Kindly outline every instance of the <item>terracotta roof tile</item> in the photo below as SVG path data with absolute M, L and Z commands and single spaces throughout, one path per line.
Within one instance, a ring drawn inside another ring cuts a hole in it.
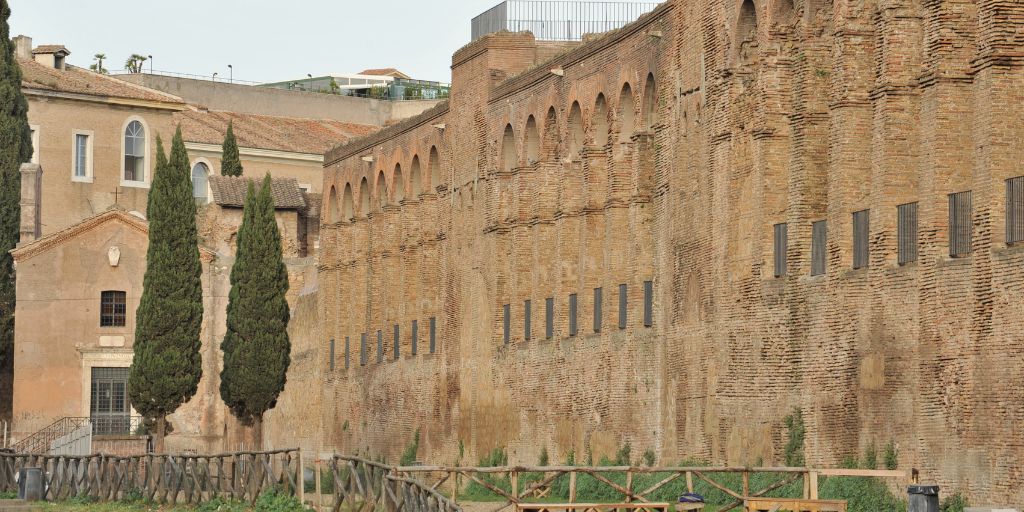
M 41 45 L 33 49 L 31 53 L 34 55 L 37 54 L 48 54 L 57 53 L 62 51 L 70 56 L 70 51 L 66 47 L 62 45 Z
M 259 187 L 259 181 L 246 177 L 212 176 L 209 181 L 213 197 L 213 202 L 221 206 L 239 208 L 243 207 L 247 195 L 249 183 L 253 181 L 255 186 Z M 275 207 L 284 210 L 300 210 L 306 208 L 306 203 L 296 178 L 273 178 L 271 186 Z
M 188 110 L 175 114 L 175 122 L 180 124 L 184 139 L 189 142 L 221 145 L 229 122 L 233 123 L 233 130 L 240 147 L 322 155 L 331 148 L 354 138 L 363 136 L 376 131 L 378 127 L 336 121 L 267 116 L 232 112 Z
M 364 70 L 359 73 L 360 75 L 377 76 L 389 76 L 406 79 L 410 79 L 409 76 L 401 72 L 395 68 L 381 68 L 377 69 L 370 69 Z
M 68 65 L 65 70 L 60 70 L 38 63 L 33 60 L 17 59 L 22 71 L 24 88 L 57 92 L 72 93 L 104 97 L 109 97 L 152 101 L 185 106 L 182 98 L 133 84 L 111 77 L 73 66 Z

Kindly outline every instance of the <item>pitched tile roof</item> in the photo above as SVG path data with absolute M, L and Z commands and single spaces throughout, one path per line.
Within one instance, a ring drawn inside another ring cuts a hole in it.
M 398 78 L 408 79 L 412 78 L 407 75 L 401 72 L 395 68 L 380 68 L 378 69 L 368 69 L 363 71 L 359 73 L 360 75 L 377 76 L 390 76 Z
M 279 117 L 220 111 L 186 110 L 176 114 L 175 122 L 180 124 L 185 141 L 218 145 L 222 144 L 228 123 L 232 123 L 235 136 L 240 147 L 312 154 L 324 154 L 327 150 L 351 139 L 375 132 L 379 127 L 337 121 Z
M 181 98 L 77 67 L 68 65 L 65 70 L 60 70 L 41 64 L 30 59 L 17 59 L 23 75 L 22 88 L 48 91 L 81 94 L 95 96 L 142 100 L 171 104 L 184 108 L 184 102 Z
M 243 207 L 247 194 L 249 184 L 253 183 L 256 187 L 260 187 L 260 181 L 245 177 L 211 176 L 210 185 L 213 197 L 213 202 L 221 206 L 239 208 Z M 289 210 L 300 210 L 306 208 L 306 203 L 296 178 L 272 178 L 271 189 L 276 209 Z
M 37 54 L 52 54 L 60 52 L 70 55 L 70 51 L 66 47 L 62 45 L 41 45 L 33 49 L 31 53 L 34 55 Z

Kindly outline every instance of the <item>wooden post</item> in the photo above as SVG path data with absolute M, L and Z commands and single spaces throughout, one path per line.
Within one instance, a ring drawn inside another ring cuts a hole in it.
M 321 469 L 322 461 L 318 456 L 315 460 L 315 491 L 317 495 L 317 499 L 316 501 L 317 505 L 316 508 L 317 512 L 321 512 L 323 505 L 323 497 L 321 485 Z
M 569 503 L 575 503 L 576 498 L 577 478 L 577 472 L 573 470 L 570 474 L 569 493 Z
M 814 472 L 810 472 L 810 500 L 818 500 L 818 473 Z
M 511 495 L 517 499 L 519 498 L 518 481 L 518 471 L 511 471 Z
M 305 507 L 304 472 L 303 455 L 300 447 L 297 456 L 297 473 L 296 480 L 297 484 L 296 495 L 300 503 Z M 320 485 L 318 481 L 316 485 Z
M 452 478 L 452 503 L 458 505 L 458 493 L 459 487 L 458 483 L 459 477 L 459 473 L 455 472 Z
M 750 498 L 750 493 L 749 478 L 750 474 L 749 471 L 744 471 L 742 475 L 743 489 L 743 495 L 744 499 Z
M 805 472 L 803 476 L 803 499 L 810 499 L 810 472 Z
M 687 493 L 693 493 L 694 491 L 693 476 L 691 471 L 687 471 L 685 475 L 686 482 L 687 486 Z
M 626 481 L 626 487 L 627 493 L 625 497 L 625 503 L 632 503 L 633 483 L 633 473 L 631 470 L 627 470 Z

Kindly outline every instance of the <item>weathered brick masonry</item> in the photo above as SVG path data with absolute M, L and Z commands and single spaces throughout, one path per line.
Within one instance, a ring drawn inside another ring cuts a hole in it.
M 636 453 L 652 448 L 666 464 L 691 456 L 728 463 L 781 462 L 785 416 L 798 407 L 805 412 L 808 464 L 830 467 L 874 444 L 898 443 L 901 467 L 919 467 L 927 479 L 991 500 L 1024 500 L 1024 437 L 1019 426 L 1024 418 L 1024 249 L 1006 241 L 1006 180 L 1024 173 L 1024 3 L 1020 0 L 708 0 L 671 0 L 629 27 L 577 46 L 538 43 L 528 34 L 497 34 L 472 43 L 454 55 L 451 103 L 328 153 L 325 165 L 317 339 L 302 341 L 320 357 L 298 360 L 294 370 L 324 383 L 320 407 L 324 448 L 396 458 L 418 428 L 424 433 L 420 459 L 454 463 L 464 442 L 466 463 L 501 445 L 515 462 L 533 463 L 544 446 L 558 462 L 571 450 L 601 457 L 628 440 Z M 972 190 L 973 253 L 953 259 L 949 255 L 949 193 Z M 918 260 L 897 264 L 897 205 L 918 202 Z M 869 210 L 868 267 L 854 269 L 853 212 Z M 826 274 L 811 277 L 812 221 L 827 220 Z M 772 226 L 787 224 L 786 275 L 775 278 Z M 644 287 L 653 281 L 653 322 L 645 327 Z M 545 339 L 547 298 L 554 298 L 554 337 Z M 627 325 L 619 329 L 619 285 L 626 285 Z M 569 335 L 570 294 L 576 294 L 578 334 Z M 594 288 L 601 288 L 602 324 L 594 331 Z M 436 319 L 436 353 L 430 351 L 430 319 Z M 523 323 L 527 299 L 532 313 L 529 340 Z M 509 343 L 505 344 L 505 304 L 510 314 Z M 400 338 L 398 359 L 394 352 L 395 324 Z

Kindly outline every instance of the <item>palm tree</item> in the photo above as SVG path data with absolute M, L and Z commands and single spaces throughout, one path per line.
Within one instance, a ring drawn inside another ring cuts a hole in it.
M 97 62 L 91 65 L 90 64 L 90 69 L 98 73 L 103 74 L 107 74 L 108 70 L 103 67 L 103 61 L 106 59 L 106 55 L 102 53 L 98 53 L 93 56 Z
M 142 65 L 147 59 L 147 57 L 137 54 L 132 54 L 128 59 L 125 64 L 125 69 L 132 73 L 141 73 L 142 69 Z

